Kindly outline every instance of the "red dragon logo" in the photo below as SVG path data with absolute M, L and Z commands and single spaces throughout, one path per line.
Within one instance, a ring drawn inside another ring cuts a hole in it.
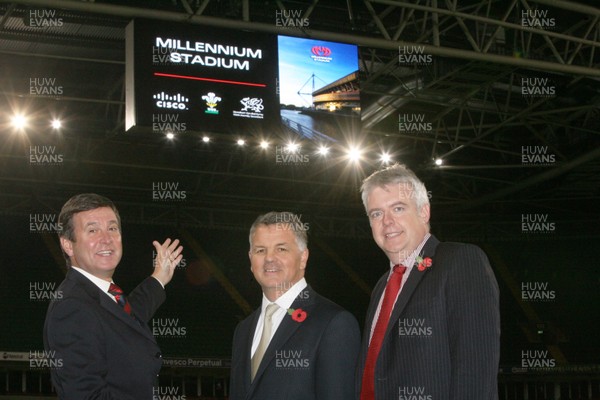
M 331 51 L 328 47 L 322 46 L 313 46 L 312 49 L 312 53 L 316 56 L 323 57 L 327 57 L 331 55 Z

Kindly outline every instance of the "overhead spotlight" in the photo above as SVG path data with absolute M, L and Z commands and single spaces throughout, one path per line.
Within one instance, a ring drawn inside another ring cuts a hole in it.
M 171 132 L 170 132 L 166 133 L 166 135 L 167 139 L 172 140 L 175 138 L 175 134 Z
M 328 154 L 330 149 L 327 146 L 321 145 L 318 150 L 318 154 L 319 154 L 324 156 Z
M 210 138 L 207 136 L 203 136 L 202 139 L 203 142 L 206 143 L 210 142 Z
M 240 146 L 244 146 L 245 144 L 245 140 L 243 139 L 239 139 L 238 138 L 237 143 Z
M 436 160 L 435 158 L 435 165 L 440 166 L 443 164 L 443 160 L 441 158 L 437 158 Z
M 289 142 L 286 147 L 286 151 L 290 153 L 294 153 L 298 151 L 299 149 L 299 144 L 294 142 Z
M 53 119 L 51 123 L 52 128 L 56 130 L 60 129 L 62 127 L 62 123 L 61 120 L 57 119 Z
M 380 159 L 382 163 L 387 164 L 391 161 L 391 155 L 388 153 L 387 152 L 383 152 L 381 155 Z
M 361 151 L 357 148 L 353 146 L 352 145 L 349 149 L 347 154 L 350 161 L 354 162 L 358 162 L 361 158 Z
M 262 142 L 261 140 L 260 147 L 263 149 L 267 149 L 269 147 L 269 143 L 267 141 L 263 140 Z
M 27 125 L 27 118 L 21 114 L 15 114 L 11 119 L 11 123 L 15 129 L 20 130 L 24 129 Z

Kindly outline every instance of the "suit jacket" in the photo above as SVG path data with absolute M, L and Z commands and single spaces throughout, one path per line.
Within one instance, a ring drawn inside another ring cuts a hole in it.
M 128 297 L 134 317 L 127 315 L 121 307 L 93 283 L 76 270 L 70 268 L 65 279 L 57 289 L 60 296 L 49 305 L 44 327 L 44 345 L 47 352 L 56 358 L 56 365 L 61 366 L 51 370 L 52 381 L 60 400 L 84 400 L 89 399 L 114 400 L 151 400 L 153 396 L 153 387 L 157 382 L 157 376 L 162 364 L 162 357 L 158 346 L 147 323 L 165 298 L 164 290 L 158 281 L 151 277 L 143 281 Z
M 393 309 L 375 369 L 375 399 L 380 400 L 396 399 L 471 400 L 498 400 L 497 379 L 499 356 L 500 318 L 499 313 L 499 290 L 488 260 L 482 250 L 473 245 L 457 243 L 441 243 L 432 235 L 423 247 L 422 256 L 431 258 L 433 262 L 431 267 L 423 271 L 413 267 Z M 387 282 L 389 272 L 383 275 L 373 291 L 365 322 L 365 328 L 357 372 L 357 394 L 359 394 L 368 347 L 370 331 L 376 309 Z
M 264 355 L 254 380 L 251 383 L 251 350 L 253 338 L 261 310 L 258 309 L 236 327 L 234 336 L 230 388 L 230 400 L 348 400 L 354 398 L 354 371 L 360 346 L 360 331 L 355 317 L 339 306 L 318 294 L 309 286 L 297 296 L 291 308 L 296 309 L 300 308 L 307 313 L 307 318 L 302 322 L 295 322 L 290 315 L 286 315 L 274 335 Z

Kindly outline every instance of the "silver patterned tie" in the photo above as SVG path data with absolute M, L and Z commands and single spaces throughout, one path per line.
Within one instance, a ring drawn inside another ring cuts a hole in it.
M 271 337 L 272 323 L 272 316 L 280 307 L 276 304 L 271 302 L 266 308 L 263 328 L 259 344 L 251 360 L 251 380 L 253 380 L 259 367 L 265 352 L 268 346 Z

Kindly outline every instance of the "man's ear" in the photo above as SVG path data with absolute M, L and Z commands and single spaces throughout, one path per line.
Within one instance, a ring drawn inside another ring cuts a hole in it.
M 60 237 L 60 243 L 63 250 L 69 257 L 72 257 L 74 253 L 73 252 L 73 242 L 68 239 L 64 237 Z
M 301 255 L 301 269 L 305 269 L 306 267 L 307 261 L 309 256 L 309 252 L 308 248 L 304 250 Z
M 420 211 L 419 212 L 419 216 L 421 220 L 421 222 L 425 224 L 429 222 L 430 216 L 430 205 L 428 204 L 426 204 L 422 206 Z

